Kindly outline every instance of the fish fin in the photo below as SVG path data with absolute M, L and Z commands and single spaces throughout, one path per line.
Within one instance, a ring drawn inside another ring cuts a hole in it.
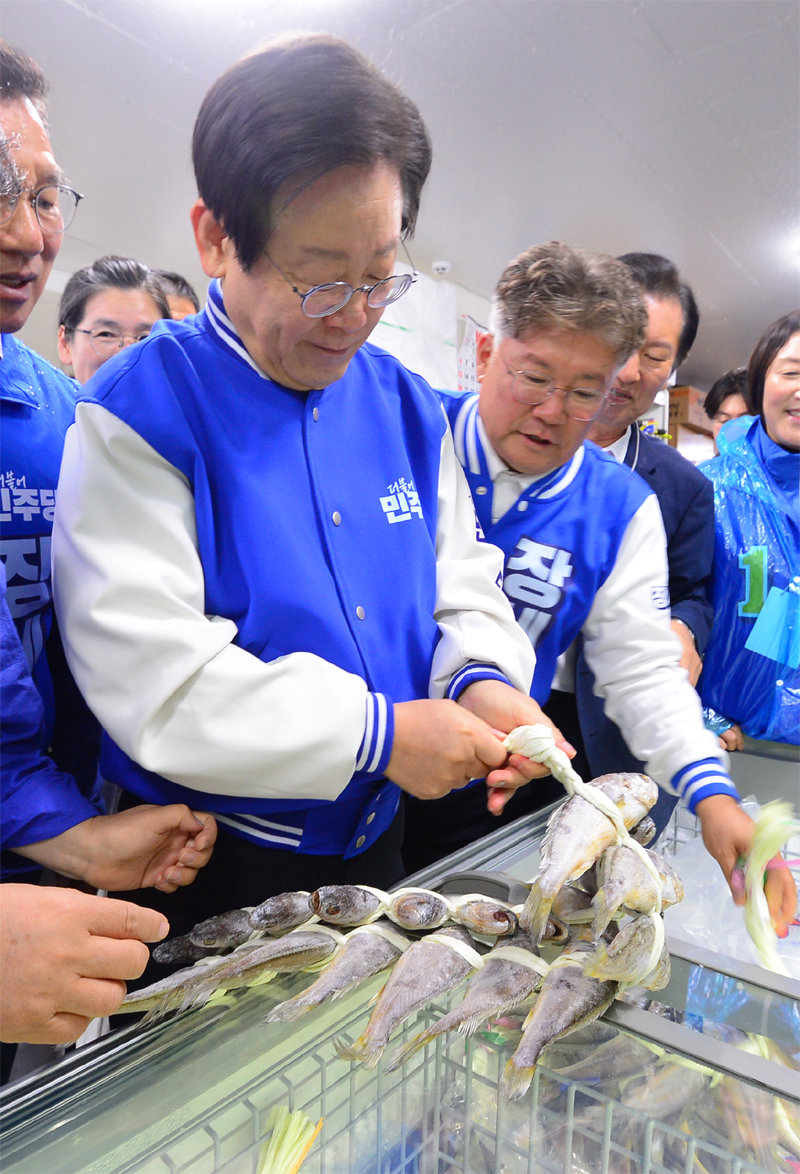
M 224 987 L 220 987 L 211 982 L 207 982 L 199 985 L 193 989 L 186 993 L 179 1005 L 179 1011 L 199 1008 L 207 1004 L 215 994 L 224 995 Z
M 488 1013 L 476 1013 L 459 1023 L 457 1029 L 460 1033 L 467 1037 L 471 1036 L 481 1028 L 486 1023 L 490 1016 Z
M 405 1064 L 407 1060 L 423 1047 L 431 1037 L 428 1029 L 414 1035 L 409 1041 L 395 1049 L 386 1067 L 387 1072 L 393 1071 Z
M 181 1009 L 181 998 L 173 994 L 166 994 L 161 1001 L 150 1009 L 140 1022 L 139 1026 L 143 1028 L 155 1023 L 159 1022 L 168 1014 L 173 1011 Z
M 605 888 L 601 887 L 596 893 L 592 901 L 592 905 L 594 912 L 594 917 L 592 925 L 592 937 L 599 938 L 608 926 L 615 911 L 609 909 Z
M 538 878 L 532 885 L 519 918 L 520 926 L 530 932 L 531 938 L 534 943 L 541 941 L 544 935 L 551 906 L 553 901 L 542 894 Z
M 289 1022 L 297 1019 L 311 1009 L 311 1004 L 298 1001 L 298 999 L 289 999 L 277 1004 L 265 1017 L 264 1021 L 269 1023 L 274 1022 Z
M 534 1066 L 520 1068 L 514 1062 L 513 1055 L 507 1063 L 500 1081 L 500 1090 L 507 1101 L 515 1101 L 521 1099 L 529 1088 L 534 1072 Z

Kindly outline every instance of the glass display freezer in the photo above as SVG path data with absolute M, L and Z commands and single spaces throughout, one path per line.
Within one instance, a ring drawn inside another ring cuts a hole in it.
M 358 1037 L 385 977 L 379 976 L 293 1023 L 265 1023 L 268 1009 L 312 981 L 308 974 L 286 976 L 147 1027 L 131 1026 L 68 1054 L 50 1068 L 8 1087 L 0 1100 L 0 1163 L 5 1174 L 212 1174 L 257 1174 L 275 1106 L 302 1111 L 323 1127 L 301 1169 L 305 1174 L 467 1174 L 567 1171 L 576 1174 L 658 1174 L 673 1171 L 719 1174 L 799 1174 L 800 1165 L 800 981 L 683 939 L 667 925 L 673 970 L 668 986 L 654 995 L 640 990 L 614 1002 L 602 1019 L 552 1045 L 541 1057 L 529 1092 L 518 1102 L 505 1102 L 498 1090 L 499 1076 L 519 1037 L 520 1015 L 491 1022 L 469 1039 L 457 1033 L 439 1037 L 394 1071 L 350 1064 L 337 1058 L 333 1039 Z M 406 881 L 453 893 L 480 890 L 516 901 L 534 875 L 549 809 L 504 828 Z M 674 818 L 658 849 L 675 853 L 698 838 L 697 823 L 683 811 Z M 391 1044 L 405 1041 L 459 1000 L 458 992 L 423 1009 L 400 1029 Z

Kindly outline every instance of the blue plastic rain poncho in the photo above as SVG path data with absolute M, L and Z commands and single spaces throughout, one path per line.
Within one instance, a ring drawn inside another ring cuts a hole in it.
M 698 688 L 704 705 L 739 725 L 749 737 L 799 744 L 800 733 L 800 453 L 789 452 L 770 440 L 759 417 L 744 416 L 725 425 L 718 436 L 719 456 L 698 466 L 715 486 L 715 546 L 713 584 L 714 623 Z

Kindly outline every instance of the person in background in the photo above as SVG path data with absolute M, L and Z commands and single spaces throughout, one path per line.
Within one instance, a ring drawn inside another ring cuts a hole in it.
M 589 439 L 637 472 L 657 494 L 668 543 L 671 625 L 683 648 L 682 663 L 694 684 L 701 670 L 701 656 L 707 642 L 713 616 L 706 589 L 711 570 L 710 545 L 713 529 L 713 499 L 695 467 L 673 448 L 639 430 L 637 420 L 651 409 L 657 394 L 666 388 L 671 375 L 687 358 L 698 330 L 699 314 L 693 292 L 672 262 L 656 253 L 627 253 L 620 258 L 628 267 L 643 292 L 648 315 L 647 334 L 641 346 L 617 374 L 607 404 L 589 431 Z
M 656 395 L 667 387 L 671 375 L 686 360 L 697 333 L 699 315 L 694 295 L 674 264 L 656 253 L 628 253 L 621 257 L 642 290 L 649 318 L 644 342 L 616 376 L 609 399 L 588 433 L 590 439 L 636 472 L 656 494 L 667 539 L 671 627 L 681 644 L 681 662 L 694 686 L 698 679 L 713 617 L 709 594 L 713 539 L 713 494 L 696 468 L 676 450 L 639 430 L 637 420 L 651 409 Z M 615 723 L 604 714 L 601 699 L 595 694 L 592 674 L 579 645 L 575 660 L 575 694 L 554 691 L 548 711 L 578 749 L 584 750 L 593 776 L 614 770 L 641 771 L 642 761 L 633 754 Z M 675 801 L 663 791 L 653 816 L 659 826 L 665 825 Z
M 21 876 L 30 859 L 93 883 L 157 883 L 166 890 L 187 883 L 209 854 L 216 830 L 212 819 L 194 816 L 187 807 L 131 812 L 134 821 L 100 818 L 95 800 L 96 752 L 81 750 L 80 761 L 87 764 L 85 788 L 43 751 L 51 746 L 55 704 L 45 648 L 52 616 L 49 549 L 57 473 L 66 429 L 74 411 L 74 384 L 16 338 L 38 301 L 80 196 L 67 185 L 54 159 L 44 120 L 46 82 L 38 66 L 24 53 L 0 41 L 0 414 L 2 434 L 0 643 L 2 731 L 2 881 Z M 29 884 L 0 884 L 0 1037 L 5 1043 L 30 1042 L 57 1043 L 78 1038 L 91 1017 L 104 1015 L 125 996 L 124 979 L 138 976 L 148 956 L 143 942 L 157 940 L 167 932 L 166 919 L 96 895 Z M 56 696 L 75 742 L 75 709 L 64 705 L 63 687 Z M 2 1048 L 2 1079 L 7 1076 L 13 1049 Z
M 5 567 L 8 605 L 46 712 L 41 742 L 61 770 L 73 776 L 82 791 L 102 811 L 101 786 L 97 771 L 100 740 L 99 726 L 86 707 L 67 668 L 53 612 L 50 551 L 57 482 L 65 433 L 74 416 L 75 384 L 17 338 L 40 297 L 81 196 L 67 182 L 53 155 L 45 121 L 46 80 L 38 66 L 24 53 L 0 41 L 0 320 L 0 557 Z
M 657 499 L 642 481 L 585 439 L 620 368 L 640 346 L 647 318 L 639 288 L 622 262 L 553 242 L 528 249 L 507 266 L 496 287 L 490 333 L 478 341 L 479 395 L 440 392 L 486 539 L 500 547 L 505 556 L 504 589 L 537 654 L 532 696 L 545 703 L 559 656 L 580 636 L 603 703 L 660 786 L 680 795 L 701 821 L 704 842 L 729 882 L 738 856 L 747 852 L 754 825 L 741 808 L 716 738 L 704 728 L 699 700 L 679 664 L 680 646 L 670 626 L 665 535 Z M 422 837 L 434 859 L 497 827 L 480 802 L 480 790 L 474 787 L 424 805 L 406 798 L 406 852 L 414 854 Z M 795 893 L 784 877 L 773 882 L 772 903 L 777 921 L 793 915 Z M 537 809 L 540 789 L 533 784 L 511 798 L 502 819 Z
M 711 423 L 711 429 L 714 440 L 714 453 L 718 456 L 717 437 L 722 426 L 730 420 L 743 416 L 750 411 L 747 400 L 747 368 L 741 367 L 726 372 L 716 380 L 707 393 L 703 404 L 705 412 Z
M 170 315 L 173 320 L 180 320 L 200 311 L 200 301 L 192 285 L 179 273 L 162 269 L 158 269 L 153 271 L 158 278 L 166 295 L 170 310 Z
M 741 748 L 743 735 L 796 745 L 800 744 L 800 310 L 795 310 L 770 325 L 757 343 L 748 364 L 748 400 L 755 415 L 732 420 L 718 433 L 719 455 L 699 467 L 714 486 L 715 522 L 713 597 L 715 620 L 699 686 L 702 702 L 721 718 L 721 736 L 731 750 Z
M 72 369 L 75 378 L 81 386 L 109 359 L 128 346 L 145 338 L 159 319 L 171 317 L 165 290 L 154 273 L 135 258 L 108 255 L 72 273 L 61 296 L 58 319 L 58 351 L 61 362 Z
M 158 327 L 141 345 L 106 364 L 79 405 L 64 454 L 54 549 L 56 595 L 71 664 L 111 740 L 103 754 L 104 776 L 138 798 L 210 807 L 222 825 L 214 856 L 194 886 L 175 895 L 182 912 L 169 915 L 176 933 L 215 913 L 257 903 L 274 893 L 351 880 L 389 887 L 401 878 L 399 792 L 433 798 L 485 775 L 495 803 L 546 768 L 505 752 L 501 737 L 515 726 L 544 719 L 529 694 L 534 654 L 498 584 L 501 555 L 476 537 L 474 511 L 438 400 L 427 384 L 366 341 L 383 313 L 415 280 L 402 240 L 412 231 L 431 158 L 430 140 L 417 108 L 351 45 L 320 33 L 279 40 L 236 63 L 214 83 L 201 105 L 192 142 L 199 196 L 191 215 L 201 263 L 212 281 L 203 313 Z

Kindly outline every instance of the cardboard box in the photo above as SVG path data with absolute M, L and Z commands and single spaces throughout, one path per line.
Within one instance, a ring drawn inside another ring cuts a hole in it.
M 668 443 L 694 464 L 710 459 L 715 455 L 713 438 L 711 434 L 686 424 L 672 424 Z
M 686 425 L 708 434 L 711 432 L 711 423 L 704 410 L 703 406 L 705 395 L 700 389 L 686 385 L 669 388 L 668 424 L 670 433 L 679 424 Z

